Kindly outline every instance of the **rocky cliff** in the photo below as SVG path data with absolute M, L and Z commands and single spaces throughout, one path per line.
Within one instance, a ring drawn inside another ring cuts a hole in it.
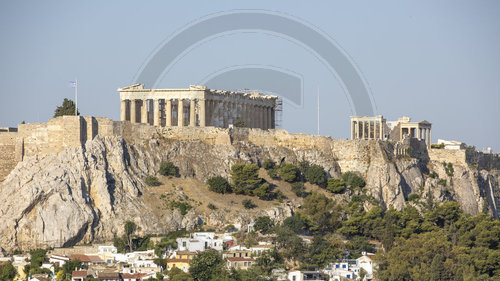
M 323 166 L 331 177 L 339 177 L 343 172 L 352 171 L 360 173 L 367 182 L 367 192 L 379 200 L 384 207 L 393 206 L 400 209 L 408 203 L 408 196 L 414 192 L 423 202 L 426 196 L 432 196 L 434 201 L 457 200 L 466 212 L 474 214 L 487 210 L 494 217 L 499 217 L 500 186 L 500 176 L 497 170 L 486 171 L 480 168 L 458 163 L 453 164 L 453 174 L 441 162 L 424 157 L 415 157 L 396 155 L 392 144 L 380 141 L 348 141 L 315 137 L 312 142 L 308 136 L 268 133 L 263 138 L 246 129 L 236 129 L 235 131 L 225 130 L 228 140 L 210 142 L 205 139 L 172 137 L 172 131 L 160 131 L 150 138 L 130 142 L 119 136 L 98 136 L 79 147 L 70 148 L 51 155 L 25 157 L 0 185 L 0 246 L 4 252 L 18 248 L 27 249 L 44 246 L 57 247 L 112 239 L 115 235 L 123 235 L 123 222 L 130 219 L 136 222 L 141 233 L 162 233 L 181 228 L 192 228 L 203 221 L 210 225 L 239 224 L 243 225 L 256 216 L 267 214 L 279 221 L 291 215 L 297 206 L 298 202 L 284 202 L 280 206 L 270 205 L 261 209 L 233 214 L 225 214 L 222 210 L 208 211 L 195 207 L 183 216 L 176 210 L 157 211 L 147 196 L 151 189 L 144 184 L 145 177 L 156 173 L 162 161 L 173 161 L 180 169 L 181 177 L 186 179 L 195 178 L 201 186 L 207 178 L 217 175 L 229 177 L 231 165 L 239 161 L 259 163 L 269 158 L 279 163 L 283 161 L 296 163 L 302 159 Z M 411 204 L 419 205 L 418 200 L 412 200 Z M 425 149 L 421 155 L 427 155 Z

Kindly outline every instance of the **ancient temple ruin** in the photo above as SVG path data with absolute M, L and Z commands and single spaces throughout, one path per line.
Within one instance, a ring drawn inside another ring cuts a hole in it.
M 431 130 L 432 124 L 425 120 L 413 123 L 409 117 L 404 116 L 396 121 L 386 121 L 381 114 L 377 116 L 351 116 L 351 139 L 374 139 L 400 141 L 407 137 L 425 141 L 428 148 L 430 148 L 431 142 Z
M 145 89 L 143 84 L 137 84 L 119 89 L 121 104 L 121 121 L 129 121 L 133 123 L 143 123 L 158 126 L 198 126 L 203 127 L 207 126 L 222 127 L 226 128 L 232 125 L 253 128 L 274 129 L 276 122 L 276 112 L 279 108 L 280 101 L 277 96 L 260 94 L 255 92 L 245 93 L 209 89 L 203 86 L 191 86 L 186 89 Z

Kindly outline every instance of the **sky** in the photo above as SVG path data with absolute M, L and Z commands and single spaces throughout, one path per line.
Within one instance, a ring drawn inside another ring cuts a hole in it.
M 408 115 L 414 121 L 426 120 L 432 123 L 432 142 L 442 139 L 463 141 L 480 149 L 491 146 L 496 153 L 500 148 L 500 1 L 474 1 L 203 1 L 21 1 L 0 1 L 0 126 L 16 127 L 21 122 L 45 122 L 53 116 L 55 108 L 66 98 L 74 99 L 74 90 L 67 85 L 78 78 L 78 106 L 81 114 L 119 119 L 120 106 L 118 88 L 137 83 L 145 66 L 156 60 L 155 55 L 197 23 L 207 28 L 206 20 L 240 13 L 271 14 L 270 29 L 278 26 L 277 18 L 285 18 L 306 28 L 307 32 L 294 27 L 290 35 L 262 28 L 234 30 L 206 37 L 182 50 L 172 64 L 166 65 L 153 85 L 146 84 L 146 88 L 180 88 L 207 83 L 214 74 L 248 67 L 271 69 L 297 77 L 301 81 L 300 96 L 292 98 L 288 92 L 273 92 L 284 99 L 280 127 L 292 133 L 318 134 L 344 139 L 350 137 L 349 116 L 358 114 L 349 82 L 359 76 L 368 95 L 362 102 L 369 104 L 373 114 L 381 114 L 389 121 Z M 319 34 L 332 45 L 319 51 L 312 40 L 300 40 L 300 36 L 314 34 Z M 252 89 L 251 78 L 227 81 L 228 88 L 237 82 L 239 89 Z M 284 81 L 269 76 L 268 82 L 277 88 L 283 87 Z M 230 29 L 242 23 L 237 18 L 223 23 Z M 337 51 L 344 56 L 330 62 L 325 57 Z M 341 74 L 349 67 L 356 70 L 354 75 Z M 349 65 L 342 64 L 341 59 L 345 59 Z

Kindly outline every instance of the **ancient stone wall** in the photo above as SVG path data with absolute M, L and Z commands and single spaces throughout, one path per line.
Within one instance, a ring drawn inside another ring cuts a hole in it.
M 431 148 L 429 151 L 429 157 L 431 161 L 442 162 L 450 163 L 458 165 L 463 165 L 463 166 L 467 165 L 466 160 L 465 154 L 465 150 L 459 150 L 439 149 Z
M 1 132 L 0 135 L 0 182 L 4 180 L 5 178 L 16 165 L 18 161 L 16 159 L 15 154 L 16 146 L 17 132 Z
M 50 155 L 72 147 L 77 147 L 99 135 L 104 136 L 121 136 L 128 142 L 136 144 L 144 143 L 154 138 L 161 138 L 175 140 L 195 140 L 205 142 L 209 144 L 228 145 L 239 142 L 248 142 L 259 146 L 272 147 L 284 147 L 292 149 L 315 149 L 333 155 L 338 159 L 339 165 L 343 171 L 358 171 L 364 174 L 370 164 L 370 154 L 374 147 L 382 147 L 383 141 L 377 140 L 338 140 L 323 136 L 300 134 L 290 134 L 284 130 L 266 130 L 246 128 L 186 127 L 159 127 L 146 124 L 133 124 L 128 121 L 114 121 L 110 119 L 99 117 L 64 116 L 52 119 L 45 123 L 20 124 L 18 132 L 0 132 L 0 181 L 2 181 L 15 165 L 25 157 Z M 426 149 L 425 143 L 411 138 L 405 145 L 409 147 L 409 156 L 416 158 L 441 162 L 448 162 L 459 165 L 474 165 L 481 169 L 500 169 L 500 157 L 496 155 L 464 150 Z M 391 146 L 383 146 L 389 149 L 389 155 Z M 380 143 L 373 147 L 372 143 Z

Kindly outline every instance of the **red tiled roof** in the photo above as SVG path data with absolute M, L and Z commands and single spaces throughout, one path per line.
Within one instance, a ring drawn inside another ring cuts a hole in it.
M 72 277 L 87 277 L 88 273 L 87 271 L 73 271 L 72 273 Z
M 232 262 L 239 261 L 254 261 L 254 259 L 253 258 L 239 257 L 228 257 L 227 260 Z
M 77 259 L 81 261 L 82 262 L 86 263 L 91 262 L 102 262 L 102 260 L 97 256 L 88 255 L 78 254 L 74 254 L 69 257 L 73 260 Z
M 188 259 L 177 259 L 173 258 L 175 259 L 166 259 L 166 262 L 168 263 L 172 263 L 181 262 L 188 263 L 191 261 Z
M 148 275 L 147 273 L 132 273 L 134 274 L 128 273 L 123 273 L 122 276 L 123 279 L 140 279 Z

